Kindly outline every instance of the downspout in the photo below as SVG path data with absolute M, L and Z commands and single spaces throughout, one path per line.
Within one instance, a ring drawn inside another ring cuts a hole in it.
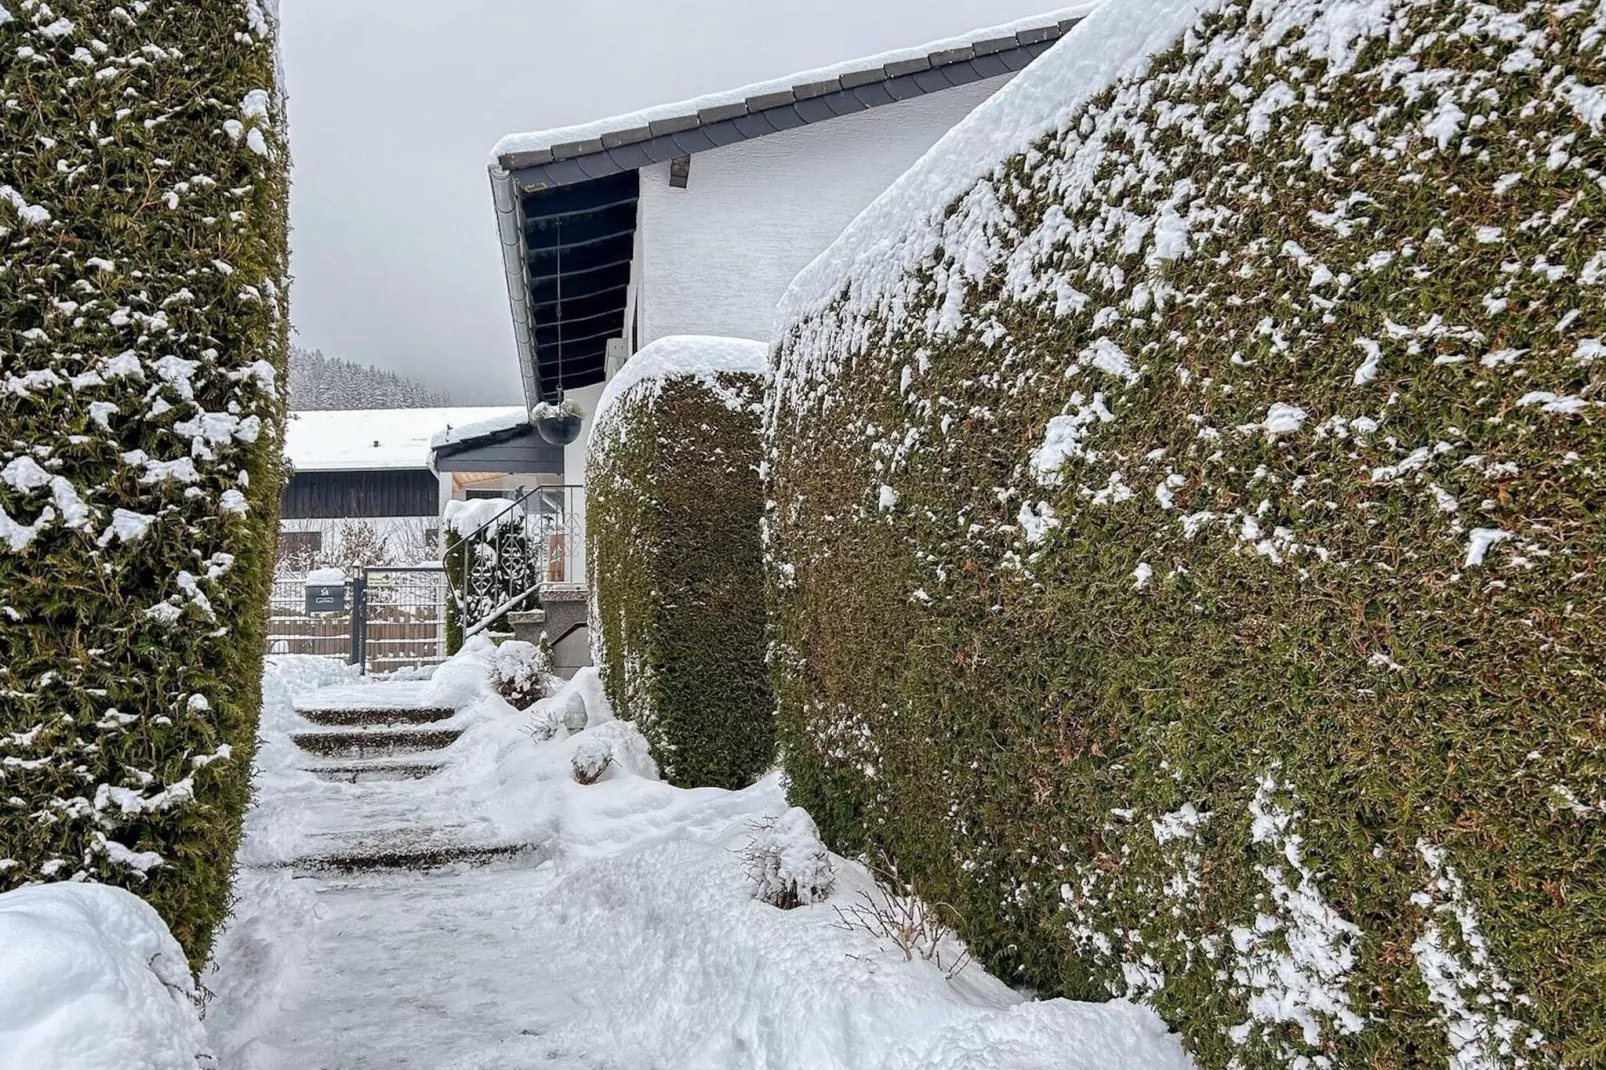
M 527 411 L 543 401 L 532 335 L 527 268 L 527 255 L 518 196 L 511 172 L 493 163 L 489 170 L 505 276 Z

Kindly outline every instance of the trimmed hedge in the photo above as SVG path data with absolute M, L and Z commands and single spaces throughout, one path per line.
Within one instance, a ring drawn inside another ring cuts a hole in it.
M 893 237 L 850 229 L 843 242 L 881 251 L 814 295 L 794 291 L 768 427 L 773 503 L 766 515 L 781 745 L 793 792 L 838 851 L 886 850 L 927 896 L 956 906 L 969 944 L 999 975 L 1054 994 L 1141 999 L 1181 1030 L 1203 1068 L 1601 1065 L 1606 1062 L 1606 195 L 1606 4 L 1488 5 L 1462 0 L 1221 2 L 1140 71 L 1103 87 L 951 205 Z M 1000 96 L 1010 104 L 1057 99 L 1042 81 L 1099 48 L 1093 32 L 1156 5 L 1108 4 Z M 899 278 L 881 253 L 902 248 L 932 251 Z
M 35 881 L 85 878 L 126 886 L 153 903 L 198 969 L 225 911 L 253 749 L 280 490 L 284 401 L 277 387 L 287 344 L 286 156 L 275 66 L 275 24 L 255 1 L 115 5 L 71 0 L 6 0 L 13 18 L 0 28 L 0 615 L 0 891 Z
M 674 339 L 653 343 L 632 359 L 599 403 L 587 454 L 587 556 L 593 603 L 593 645 L 601 679 L 616 713 L 642 729 L 664 778 L 679 786 L 745 787 L 769 767 L 773 753 L 773 700 L 764 654 L 765 625 L 759 527 L 762 505 L 759 428 L 765 379 L 765 346 L 720 339 Z

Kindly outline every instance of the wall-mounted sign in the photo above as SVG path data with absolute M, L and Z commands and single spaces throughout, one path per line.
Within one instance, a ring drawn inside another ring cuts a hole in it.
M 311 614 L 323 614 L 344 612 L 346 608 L 346 585 L 309 585 L 306 589 L 306 613 Z

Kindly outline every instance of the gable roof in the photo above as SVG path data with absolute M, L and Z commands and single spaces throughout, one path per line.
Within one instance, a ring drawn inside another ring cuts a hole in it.
M 739 142 L 1019 71 L 1059 40 L 1098 3 L 1085 4 L 913 48 L 808 71 L 780 79 L 576 126 L 504 137 L 493 150 L 492 170 L 511 172 L 519 190 L 529 192 L 606 177 Z
M 640 168 L 1018 72 L 1055 44 L 1099 3 L 1093 2 L 936 43 L 806 72 L 778 80 L 578 126 L 506 137 L 497 145 L 489 168 L 517 350 L 527 405 L 553 400 L 561 390 L 604 382 L 608 341 L 623 336 L 634 257 Z

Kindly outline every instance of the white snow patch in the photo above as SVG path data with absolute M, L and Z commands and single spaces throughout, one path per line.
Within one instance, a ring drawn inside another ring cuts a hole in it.
M 0 895 L 0 1041 L 0 1070 L 40 1070 L 51 1066 L 81 1070 L 175 1070 L 216 1066 L 195 1008 L 196 988 L 182 950 L 152 907 L 131 893 L 107 885 L 71 882 L 27 887 Z
M 691 378 L 718 392 L 717 377 L 723 374 L 747 374 L 769 377 L 768 344 L 759 341 L 707 336 L 670 336 L 653 341 L 630 358 L 607 385 L 595 408 L 593 428 L 601 426 L 610 407 L 639 386 L 655 392 L 672 379 Z
M 1296 406 L 1279 402 L 1270 406 L 1264 419 L 1262 425 L 1268 435 L 1292 434 L 1299 431 L 1308 418 L 1308 414 L 1302 409 Z
M 1279 786 L 1273 775 L 1262 777 L 1250 806 L 1252 842 L 1274 848 L 1288 863 L 1257 866 L 1268 887 L 1261 897 L 1263 907 L 1251 927 L 1235 927 L 1230 935 L 1237 953 L 1232 978 L 1248 990 L 1249 1020 L 1231 1028 L 1227 1035 L 1239 1045 L 1257 1035 L 1290 1065 L 1315 1065 L 1294 1062 L 1304 1056 L 1277 1025 L 1285 1023 L 1296 1025 L 1306 1047 L 1320 1051 L 1329 1029 L 1349 1036 L 1360 1032 L 1367 1022 L 1353 1010 L 1346 985 L 1356 960 L 1362 932 L 1322 899 L 1315 874 L 1303 861 L 1303 838 L 1293 830 L 1301 814 L 1284 808 L 1278 801 Z
M 1482 566 L 1485 562 L 1488 551 L 1495 546 L 1512 538 L 1512 534 L 1503 530 L 1494 528 L 1478 528 L 1470 532 L 1465 564 L 1468 568 Z

